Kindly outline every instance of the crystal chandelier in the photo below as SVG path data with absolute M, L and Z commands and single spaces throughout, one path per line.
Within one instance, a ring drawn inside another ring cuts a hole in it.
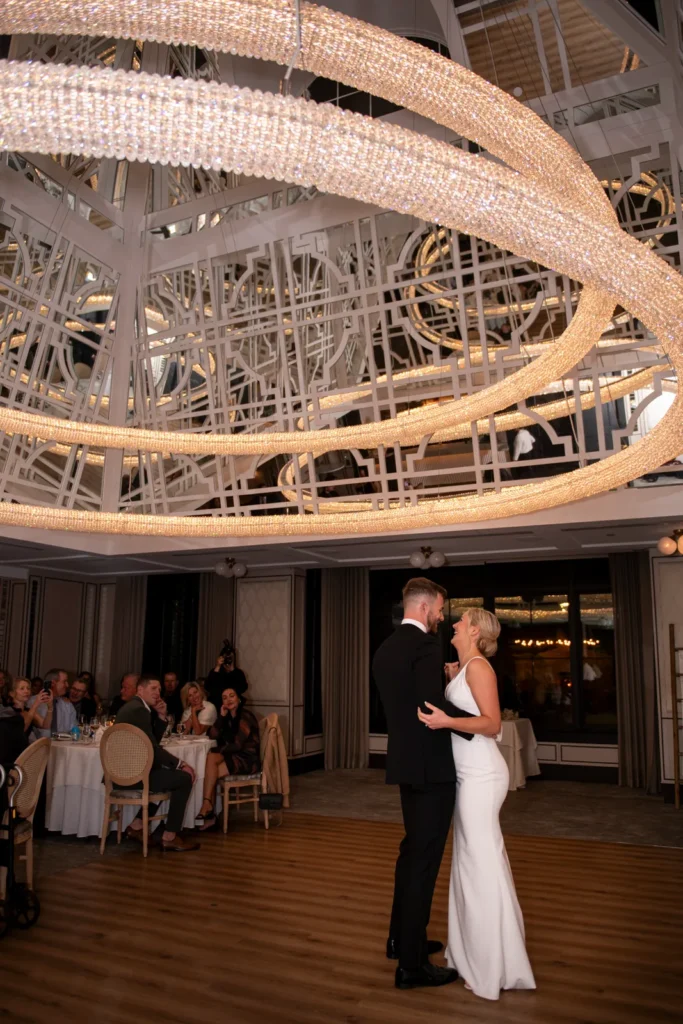
M 558 344 L 520 371 L 475 394 L 378 423 L 328 430 L 251 435 L 186 435 L 75 423 L 4 409 L 0 418 L 2 430 L 66 442 L 161 452 L 227 454 L 317 454 L 334 449 L 415 443 L 424 436 L 481 420 L 539 390 L 574 366 L 599 338 L 617 301 L 656 332 L 676 371 L 682 369 L 683 282 L 673 268 L 618 228 L 614 212 L 592 172 L 571 147 L 529 110 L 492 85 L 449 60 L 377 27 L 304 3 L 299 27 L 291 2 L 279 0 L 168 0 L 161 6 L 136 0 L 7 0 L 0 12 L 0 31 L 98 35 L 185 43 L 288 63 L 301 27 L 301 48 L 295 65 L 378 95 L 438 122 L 479 143 L 508 168 L 397 127 L 323 105 L 208 83 L 102 69 L 0 63 L 0 148 L 102 155 L 221 168 L 308 185 L 472 233 L 584 282 L 578 310 Z M 125 534 L 179 536 L 277 536 L 388 532 L 477 521 L 538 511 L 618 487 L 683 451 L 683 400 L 678 396 L 666 417 L 644 440 L 597 463 L 556 478 L 478 497 L 463 496 L 354 513 L 248 517 L 183 517 L 98 513 L 2 503 L 0 520 L 5 524 Z

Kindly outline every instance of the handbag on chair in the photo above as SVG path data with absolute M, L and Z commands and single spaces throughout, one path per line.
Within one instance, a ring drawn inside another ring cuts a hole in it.
M 259 809 L 265 811 L 281 811 L 283 807 L 283 794 L 279 793 L 266 793 L 268 792 L 259 794 Z

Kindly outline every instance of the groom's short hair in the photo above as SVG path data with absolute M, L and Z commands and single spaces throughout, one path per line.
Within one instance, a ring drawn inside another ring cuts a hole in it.
M 417 577 L 408 581 L 402 592 L 404 605 L 418 601 L 425 598 L 429 600 L 433 600 L 440 596 L 447 599 L 447 592 L 444 588 L 427 578 L 421 577 Z

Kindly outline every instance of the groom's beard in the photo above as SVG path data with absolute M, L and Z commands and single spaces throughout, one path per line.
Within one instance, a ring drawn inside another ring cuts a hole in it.
M 440 619 L 435 616 L 428 615 L 427 620 L 427 628 L 429 633 L 434 634 L 438 634 Z

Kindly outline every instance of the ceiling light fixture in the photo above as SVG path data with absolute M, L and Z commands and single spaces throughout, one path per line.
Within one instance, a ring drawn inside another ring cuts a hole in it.
M 409 560 L 412 567 L 417 569 L 434 568 L 441 568 L 446 562 L 446 557 L 441 551 L 434 551 L 430 546 L 425 546 L 411 554 Z
M 245 576 L 248 570 L 246 565 L 231 557 L 227 557 L 215 564 L 214 570 L 217 575 L 227 578 L 240 578 Z
M 657 549 L 660 554 L 667 556 L 678 554 L 683 555 L 683 528 L 674 529 L 671 536 L 664 536 L 660 538 L 657 544 Z

